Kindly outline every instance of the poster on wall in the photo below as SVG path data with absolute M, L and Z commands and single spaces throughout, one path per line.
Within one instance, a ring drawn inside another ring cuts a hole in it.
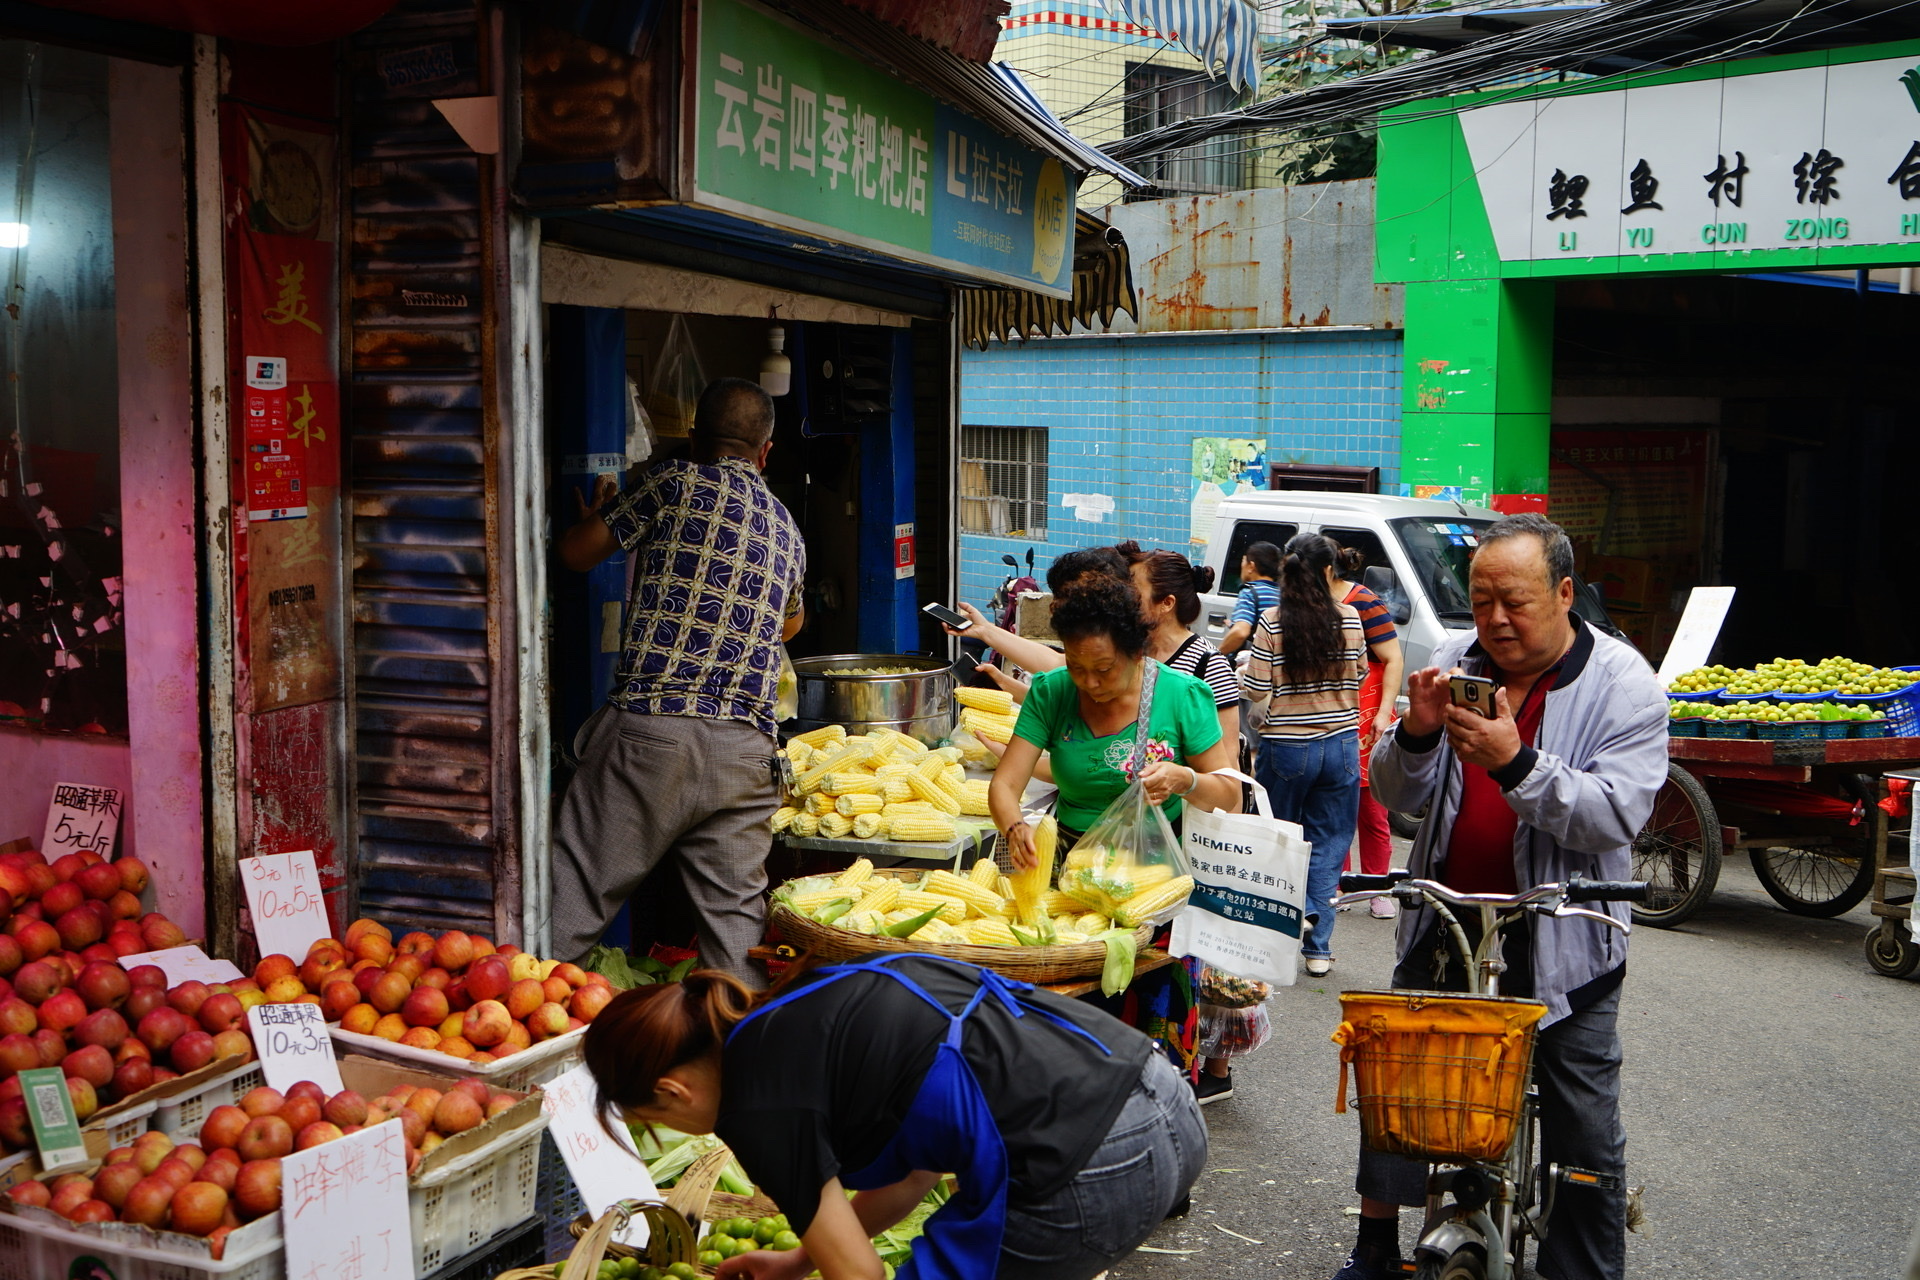
M 247 356 L 246 361 L 246 389 L 243 403 L 245 466 L 249 519 L 257 521 L 303 519 L 307 516 L 306 471 L 305 451 L 291 448 L 287 398 L 286 361 L 280 357 Z
M 1192 544 L 1203 545 L 1211 539 L 1216 509 L 1222 500 L 1244 490 L 1265 488 L 1268 481 L 1264 440 L 1196 437 L 1191 447 L 1190 537 Z

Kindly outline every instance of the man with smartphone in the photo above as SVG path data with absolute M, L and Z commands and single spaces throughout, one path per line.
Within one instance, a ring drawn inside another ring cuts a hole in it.
M 1631 879 L 1631 843 L 1648 817 L 1667 770 L 1666 698 L 1650 666 L 1629 645 L 1592 629 L 1573 612 L 1573 550 L 1562 528 L 1532 513 L 1507 517 L 1482 532 L 1469 574 L 1475 630 L 1435 650 L 1436 665 L 1409 675 L 1407 715 L 1375 746 L 1370 779 L 1379 801 L 1391 809 L 1428 814 L 1414 842 L 1408 870 L 1461 892 L 1510 893 L 1577 875 L 1606 880 Z M 1625 967 L 1626 937 L 1596 921 L 1533 916 L 1506 933 L 1502 995 L 1530 996 L 1548 1004 L 1535 1051 L 1535 1077 L 1540 1093 L 1541 1159 L 1612 1175 L 1606 1188 L 1562 1186 L 1536 1270 L 1547 1280 L 1618 1280 L 1625 1263 L 1625 1137 L 1619 1114 L 1621 1050 L 1616 1024 Z M 1359 1241 L 1334 1280 L 1369 1280 L 1399 1274 L 1398 1207 L 1425 1203 L 1425 1164 L 1362 1149 L 1356 1187 L 1362 1198 Z M 1430 907 L 1402 914 L 1393 986 L 1412 989 L 1463 989 L 1464 980 Z M 1475 942 L 1478 922 L 1462 919 Z M 1606 907 L 1624 919 L 1623 903 Z

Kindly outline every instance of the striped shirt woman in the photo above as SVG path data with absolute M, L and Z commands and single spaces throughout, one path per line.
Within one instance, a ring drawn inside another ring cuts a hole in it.
M 1277 607 L 1261 614 L 1253 634 L 1248 663 L 1241 679 L 1247 696 L 1257 706 L 1265 706 L 1266 718 L 1259 731 L 1262 737 L 1298 741 L 1317 739 L 1355 731 L 1365 651 L 1364 629 L 1359 613 L 1349 605 L 1340 604 L 1342 651 L 1338 671 L 1329 677 L 1292 684 L 1286 680 L 1284 641 Z

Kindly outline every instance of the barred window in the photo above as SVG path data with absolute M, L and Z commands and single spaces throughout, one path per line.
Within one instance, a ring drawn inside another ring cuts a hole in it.
M 962 426 L 960 488 L 961 528 L 967 532 L 1009 536 L 1032 536 L 1046 531 L 1048 499 L 1048 431 L 1044 428 L 984 426 Z

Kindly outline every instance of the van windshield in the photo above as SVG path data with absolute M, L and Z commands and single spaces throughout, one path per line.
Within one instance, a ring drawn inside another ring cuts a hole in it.
M 1492 522 L 1472 519 L 1401 518 L 1388 521 L 1405 552 L 1414 574 L 1440 621 L 1449 628 L 1469 628 L 1473 623 L 1468 584 L 1469 562 L 1481 532 Z

